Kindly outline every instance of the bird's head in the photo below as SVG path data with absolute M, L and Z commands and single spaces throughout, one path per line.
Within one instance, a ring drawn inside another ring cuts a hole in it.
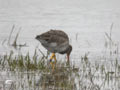
M 34 38 L 38 40 L 40 39 L 40 35 L 38 35 Z
M 66 53 L 67 53 L 67 59 L 69 63 L 69 57 L 70 55 L 72 50 L 72 46 L 70 44 L 69 46 Z

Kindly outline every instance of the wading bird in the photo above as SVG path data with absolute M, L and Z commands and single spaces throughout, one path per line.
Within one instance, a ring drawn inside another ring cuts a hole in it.
M 66 54 L 67 54 L 67 61 L 69 64 L 69 57 L 72 50 L 72 46 L 69 44 L 69 40 L 68 35 L 64 32 L 60 30 L 51 30 L 49 31 L 44 33 L 40 35 L 37 35 L 36 38 L 39 42 L 40 40 L 40 42 L 48 51 L 52 53 L 52 56 L 50 58 L 50 62 L 53 58 L 55 61 L 56 64 L 56 58 L 55 53 Z

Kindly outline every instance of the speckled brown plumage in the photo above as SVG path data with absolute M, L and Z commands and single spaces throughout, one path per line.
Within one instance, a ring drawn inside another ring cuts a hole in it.
M 53 42 L 57 42 L 58 45 L 60 45 L 60 44 L 65 42 L 68 41 L 69 43 L 69 39 L 67 34 L 60 30 L 51 30 L 49 31 L 44 33 L 40 35 L 40 38 L 45 40 L 49 43 Z
M 72 46 L 69 44 L 69 40 L 68 35 L 64 32 L 60 30 L 51 30 L 49 31 L 44 33 L 40 35 L 38 35 L 37 34 L 36 39 L 40 41 L 43 46 L 49 51 L 53 53 L 54 53 L 67 54 L 68 60 L 69 62 L 69 56 L 72 50 Z M 54 56 L 55 54 L 52 55 Z

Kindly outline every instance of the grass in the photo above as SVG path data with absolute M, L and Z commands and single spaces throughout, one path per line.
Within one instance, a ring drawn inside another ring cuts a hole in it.
M 0 63 L 2 68 L 5 68 L 11 70 L 9 71 L 23 70 L 23 71 L 26 70 L 40 70 L 45 68 L 45 66 L 44 59 L 38 58 L 36 54 L 36 52 L 32 58 L 30 56 L 28 52 L 25 56 L 21 55 L 23 54 L 15 56 L 13 51 L 12 50 L 8 56 L 7 54 L 1 57 L 1 59 Z
M 23 47 L 26 47 L 28 45 L 26 43 L 22 44 L 19 44 L 17 43 L 18 39 L 21 29 L 21 26 L 18 31 L 18 32 L 15 37 L 14 41 L 11 41 L 12 33 L 13 33 L 15 29 L 15 25 L 13 25 L 10 33 L 8 38 L 4 39 L 2 43 L 3 47 L 6 41 L 7 43 L 7 45 L 10 46 L 14 47 L 15 49 Z M 11 44 L 11 42 L 12 42 L 12 43 Z
M 109 62 L 97 63 L 98 62 L 94 63 L 90 62 L 89 57 L 89 53 L 87 53 L 83 56 L 80 58 L 81 63 L 80 67 L 77 67 L 72 64 L 68 65 L 66 63 L 58 61 L 56 66 L 55 71 L 52 71 L 51 64 L 50 66 L 49 61 L 45 56 L 41 57 L 39 57 L 35 49 L 34 55 L 31 57 L 28 52 L 25 56 L 18 54 L 20 55 L 14 55 L 14 53 L 12 50 L 10 53 L 0 57 L 1 60 L 0 61 L 1 70 L 4 70 L 10 72 L 14 72 L 15 77 L 16 77 L 18 73 L 18 77 L 16 78 L 20 77 L 21 81 L 20 80 L 20 85 L 18 84 L 13 85 L 16 90 L 20 90 L 22 87 L 22 90 L 30 90 L 31 87 L 33 89 L 31 90 L 36 90 L 39 88 L 43 88 L 40 90 L 50 90 L 48 89 L 52 88 L 52 90 L 101 90 L 110 85 L 110 83 L 114 82 L 114 81 L 118 82 L 117 81 L 116 79 L 120 79 L 120 65 L 118 60 L 116 59 L 109 63 L 110 68 L 106 65 Z M 102 83 L 96 83 L 96 81 L 100 81 Z M 35 78 L 39 76 L 39 78 L 37 79 Z M 27 85 L 30 88 L 26 88 Z M 23 82 L 24 80 L 28 80 L 24 82 Z
M 1 59 L 0 63 L 1 69 L 6 71 L 7 70 L 9 72 L 14 72 L 15 74 L 16 76 L 16 74 L 21 72 L 21 76 L 23 74 L 23 77 L 27 76 L 26 80 L 28 80 L 26 85 L 28 84 L 29 87 L 33 88 L 38 87 L 36 88 L 40 87 L 44 89 L 41 90 L 46 90 L 46 89 L 51 87 L 55 88 L 59 88 L 61 90 L 61 89 L 74 90 L 75 86 L 73 85 L 75 85 L 75 81 L 73 77 L 72 76 L 73 73 L 76 74 L 76 70 L 77 68 L 67 65 L 66 64 L 61 62 L 57 62 L 57 64 L 55 70 L 56 71 L 52 71 L 52 70 L 51 66 L 46 58 L 47 57 L 38 57 L 37 52 L 36 54 L 36 49 L 35 52 L 33 56 L 31 58 L 28 52 L 25 56 L 21 55 L 17 55 L 17 57 L 12 50 L 8 56 L 7 54 L 5 55 L 0 57 Z M 36 83 L 35 79 L 29 77 L 34 77 L 32 76 L 37 74 L 36 73 L 39 75 L 41 75 L 40 80 L 38 78 L 38 80 Z M 24 86 L 23 86 L 25 83 L 26 82 L 22 82 L 21 80 L 21 85 L 17 90 L 21 89 L 19 88 L 24 88 L 23 90 L 25 89 L 26 90 Z M 20 79 L 26 79 L 24 78 L 20 77 L 22 78 Z M 26 74 L 23 73 L 27 72 Z M 19 73 L 19 75 L 18 78 L 20 75 Z M 33 90 L 35 90 L 34 88 Z

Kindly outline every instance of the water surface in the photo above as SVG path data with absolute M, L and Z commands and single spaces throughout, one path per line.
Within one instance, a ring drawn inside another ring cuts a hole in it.
M 73 46 L 73 50 L 71 56 L 71 61 L 77 65 L 78 66 L 80 66 L 81 62 L 81 58 L 86 54 L 84 53 L 89 53 L 88 58 L 89 56 L 90 61 L 94 63 L 97 61 L 99 63 L 115 60 L 115 58 L 120 59 L 119 56 L 119 50 L 120 44 L 119 46 L 120 38 L 120 7 L 119 5 L 120 1 L 118 0 L 86 0 L 51 0 L 53 1 L 45 0 L 25 0 L 27 1 L 22 0 L 18 1 L 14 0 L 8 1 L 10 0 L 0 0 L 0 55 L 3 55 L 10 52 L 12 50 L 17 53 L 20 53 L 25 54 L 29 52 L 31 56 L 33 55 L 36 47 L 38 46 L 42 52 L 46 55 L 47 52 L 37 40 L 35 40 L 36 35 L 40 34 L 47 31 L 51 29 L 56 29 L 65 31 L 69 36 L 70 40 L 70 44 Z M 20 30 L 19 36 L 17 42 L 17 44 L 25 44 L 28 46 L 24 47 L 23 47 L 19 50 L 14 49 L 14 47 L 8 45 L 8 39 L 13 26 L 15 26 L 14 30 L 12 34 L 10 44 L 12 44 L 18 31 Z M 57 54 L 58 61 L 59 60 L 63 59 L 62 60 L 66 59 L 65 55 L 61 55 Z M 107 38 L 106 33 L 110 36 L 111 33 L 112 43 L 113 41 L 114 45 L 113 43 L 110 49 L 110 41 L 108 37 Z M 110 51 L 112 51 L 112 55 L 111 56 Z M 113 52 L 118 51 L 117 54 Z M 111 26 L 112 24 L 112 28 L 111 30 Z

